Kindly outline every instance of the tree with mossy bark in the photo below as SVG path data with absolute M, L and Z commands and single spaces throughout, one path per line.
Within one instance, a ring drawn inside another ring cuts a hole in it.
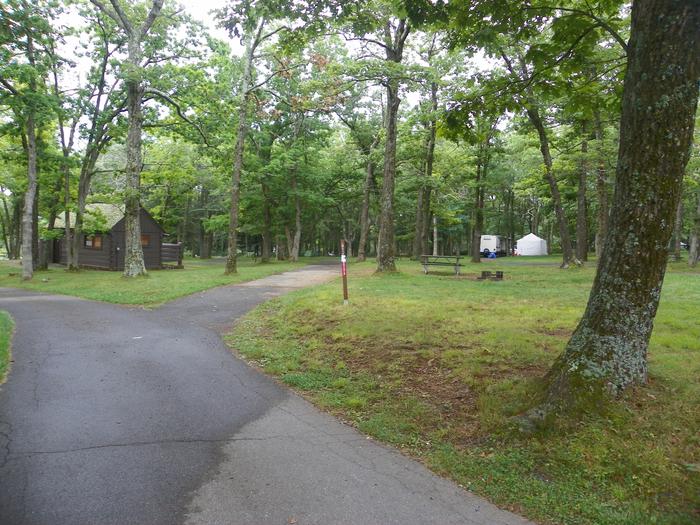
M 102 12 L 113 20 L 126 36 L 128 57 L 124 64 L 122 73 L 125 79 L 128 117 L 126 178 L 125 201 L 125 238 L 124 277 L 133 277 L 147 274 L 141 244 L 140 213 L 140 185 L 142 165 L 142 143 L 143 111 L 142 106 L 145 90 L 143 74 L 144 41 L 163 8 L 163 0 L 153 0 L 145 17 L 140 21 L 139 12 L 127 12 L 125 5 L 118 0 L 110 0 L 110 6 L 99 0 L 89 0 Z
M 22 211 L 21 234 L 22 280 L 32 280 L 38 254 L 34 242 L 38 237 L 37 227 L 38 161 L 39 133 L 41 125 L 53 117 L 56 100 L 46 91 L 46 81 L 51 60 L 46 50 L 57 36 L 48 22 L 55 16 L 57 6 L 53 2 L 44 1 L 31 3 L 25 0 L 13 0 L 0 6 L 0 12 L 5 22 L 0 33 L 0 104 L 7 106 L 15 121 L 20 136 L 26 162 L 27 182 Z
M 698 99 L 698 84 L 700 77 L 700 2 L 639 0 L 633 3 L 631 35 L 628 45 L 628 61 L 624 84 L 615 192 L 607 237 L 585 313 L 562 354 L 548 373 L 546 394 L 542 404 L 528 412 L 523 421 L 536 422 L 562 408 L 619 395 L 632 385 L 645 383 L 648 377 L 647 353 L 667 263 L 669 241 L 673 230 L 675 213 L 680 199 L 684 172 L 689 158 Z

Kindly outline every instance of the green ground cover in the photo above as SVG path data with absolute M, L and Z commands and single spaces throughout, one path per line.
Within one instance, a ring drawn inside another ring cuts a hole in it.
M 623 400 L 581 420 L 561 420 L 550 430 L 531 437 L 520 434 L 509 418 L 531 405 L 541 389 L 541 377 L 564 347 L 584 309 L 595 271 L 592 262 L 582 269 L 558 270 L 558 258 L 509 258 L 467 266 L 461 279 L 447 274 L 424 276 L 417 262 L 401 261 L 398 275 L 373 276 L 374 263 L 350 266 L 350 306 L 343 307 L 338 282 L 288 295 L 263 304 L 239 323 L 227 342 L 250 361 L 369 435 L 401 448 L 441 474 L 505 507 L 544 523 L 581 524 L 698 524 L 700 515 L 700 269 L 690 270 L 683 264 L 670 264 L 650 350 L 650 384 L 631 390 Z M 486 269 L 506 271 L 503 282 L 477 281 L 476 274 Z
M 253 280 L 273 274 L 299 268 L 311 261 L 295 263 L 274 261 L 266 264 L 255 263 L 247 258 L 239 258 L 239 274 L 224 276 L 224 258 L 216 258 L 207 260 L 186 259 L 182 270 L 151 270 L 146 277 L 131 279 L 122 278 L 121 272 L 90 270 L 84 270 L 74 273 L 57 266 L 45 271 L 35 272 L 34 278 L 30 281 L 24 282 L 20 280 L 21 271 L 16 262 L 0 262 L 0 287 L 18 287 L 33 290 L 68 295 L 114 303 L 153 307 L 173 299 L 218 286 Z
M 9 367 L 10 355 L 10 345 L 13 328 L 13 323 L 11 318 L 7 312 L 0 310 L 0 385 L 4 382 Z

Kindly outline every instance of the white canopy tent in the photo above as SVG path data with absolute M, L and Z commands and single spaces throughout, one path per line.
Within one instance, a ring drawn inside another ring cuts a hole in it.
M 531 233 L 530 233 L 517 241 L 517 252 L 519 255 L 526 256 L 547 255 L 547 244 L 545 240 Z

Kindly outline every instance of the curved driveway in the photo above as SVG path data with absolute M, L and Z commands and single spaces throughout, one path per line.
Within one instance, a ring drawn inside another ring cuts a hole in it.
M 32 293 L 14 289 L 0 289 L 0 308 L 8 310 L 17 322 L 13 348 L 14 362 L 7 383 L 0 388 L 0 524 L 5 525 L 58 525 L 291 524 L 524 524 L 521 518 L 499 510 L 394 451 L 377 444 L 321 412 L 233 356 L 219 337 L 239 316 L 262 301 L 301 286 L 321 282 L 335 276 L 335 270 L 316 266 L 240 285 L 227 286 L 199 293 L 150 311 L 61 296 Z

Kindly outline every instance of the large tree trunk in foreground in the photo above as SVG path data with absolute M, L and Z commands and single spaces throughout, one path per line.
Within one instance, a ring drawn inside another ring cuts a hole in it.
M 647 350 L 659 301 L 675 214 L 681 194 L 683 174 L 689 157 L 698 97 L 698 81 L 700 77 L 700 2 L 644 0 L 633 3 L 632 26 L 623 96 L 616 184 L 608 234 L 586 310 L 567 347 L 549 372 L 547 397 L 542 407 L 546 414 L 556 407 L 607 394 L 617 395 L 631 385 L 647 380 Z M 534 418 L 543 416 L 538 408 L 528 414 Z

